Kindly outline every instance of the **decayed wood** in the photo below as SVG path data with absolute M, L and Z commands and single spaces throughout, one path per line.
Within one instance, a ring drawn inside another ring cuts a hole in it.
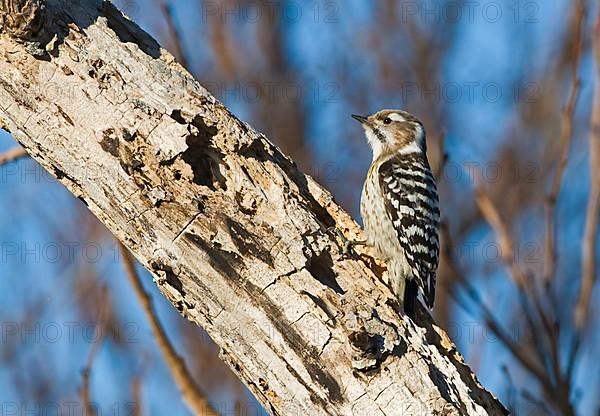
M 0 126 L 11 132 L 33 158 L 54 175 L 106 225 L 153 275 L 158 287 L 182 314 L 205 329 L 222 349 L 222 357 L 254 393 L 270 413 L 280 415 L 505 414 L 503 406 L 479 384 L 449 339 L 421 310 L 419 327 L 399 315 L 393 297 L 381 280 L 381 270 L 367 253 L 349 257 L 339 255 L 339 242 L 327 228 L 336 225 L 354 238 L 361 232 L 355 222 L 335 204 L 330 194 L 301 172 L 276 147 L 219 103 L 153 40 L 106 2 L 96 0 L 46 1 L 44 13 L 26 13 L 0 37 Z M 18 1 L 3 0 L 0 12 L 5 23 L 10 10 Z
M 40 0 L 0 0 L 0 28 L 3 33 L 9 34 L 18 39 L 24 40 L 36 35 L 42 25 L 44 12 L 44 2 Z

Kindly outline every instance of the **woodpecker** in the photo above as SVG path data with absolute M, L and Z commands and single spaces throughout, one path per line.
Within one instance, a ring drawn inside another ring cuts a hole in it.
M 438 233 L 440 216 L 436 186 L 426 153 L 426 136 L 423 124 L 414 116 L 402 110 L 383 110 L 369 116 L 351 115 L 363 126 L 373 154 L 373 160 L 362 189 L 360 209 L 367 238 L 366 243 L 374 248 L 378 256 L 385 260 L 388 268 L 390 286 L 407 315 L 414 320 L 416 303 L 420 288 L 427 306 L 432 309 L 435 295 L 435 277 L 439 256 L 439 237 Z

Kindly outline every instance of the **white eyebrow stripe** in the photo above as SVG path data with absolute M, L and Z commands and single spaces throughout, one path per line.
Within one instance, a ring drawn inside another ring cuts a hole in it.
M 391 113 L 389 116 L 389 118 L 395 121 L 404 122 L 406 121 L 404 117 L 397 113 Z

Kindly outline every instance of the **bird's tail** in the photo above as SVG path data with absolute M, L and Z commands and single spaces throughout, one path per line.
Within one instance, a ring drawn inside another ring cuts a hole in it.
M 401 261 L 392 261 L 390 265 L 390 284 L 406 315 L 410 317 L 414 322 L 418 290 L 418 285 L 415 279 L 408 280 L 406 277 L 410 275 L 410 271 L 406 269 L 405 263 Z
M 405 314 L 415 321 L 416 311 L 416 305 L 418 293 L 418 286 L 416 280 L 408 280 L 405 285 L 404 294 L 404 310 Z

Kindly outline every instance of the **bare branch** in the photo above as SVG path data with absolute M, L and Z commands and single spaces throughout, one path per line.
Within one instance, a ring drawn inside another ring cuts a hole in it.
M 144 414 L 142 404 L 142 380 L 140 376 L 136 375 L 133 379 L 131 383 L 132 398 L 132 402 L 134 407 L 131 413 L 132 416 L 141 416 Z
M 590 192 L 586 214 L 586 222 L 582 246 L 582 278 L 578 303 L 576 309 L 576 323 L 580 329 L 586 325 L 589 313 L 591 296 L 596 278 L 596 264 L 598 221 L 600 209 L 600 11 L 595 26 L 593 39 L 594 53 L 596 65 L 596 75 L 591 122 L 589 137 L 590 171 Z
M 435 179 L 439 182 L 443 176 L 445 166 L 447 162 L 448 158 L 445 148 L 445 141 L 447 132 L 443 128 L 439 134 L 439 137 L 437 141 L 438 145 L 438 162 L 437 166 L 434 171 L 434 175 Z
M 512 254 L 512 247 L 515 246 L 507 226 L 501 217 L 498 211 L 489 197 L 483 186 L 480 175 L 476 175 L 475 180 L 476 180 L 475 199 L 478 206 L 482 214 L 495 232 L 499 243 L 502 259 L 508 268 L 513 279 L 519 290 L 525 291 L 528 286 L 527 277 L 520 267 L 514 260 Z
M 518 288 L 522 297 L 528 297 L 523 302 L 524 310 L 529 321 L 534 322 L 526 303 L 530 301 L 545 331 L 543 333 L 548 339 L 548 345 L 550 353 L 549 362 L 552 378 L 547 372 L 532 367 L 530 363 L 524 361 L 522 349 L 515 345 L 509 345 L 510 339 L 504 341 L 500 332 L 498 336 L 517 359 L 534 374 L 544 388 L 545 392 L 558 407 L 567 415 L 575 414 L 570 399 L 570 388 L 567 380 L 562 373 L 561 362 L 561 357 L 559 352 L 560 342 L 558 334 L 559 329 L 543 306 L 534 283 L 522 270 L 512 257 L 511 247 L 515 246 L 507 226 L 493 203 L 483 188 L 481 179 L 477 175 L 476 182 L 476 202 L 484 217 L 496 233 L 502 253 L 502 258 Z M 537 344 L 539 359 L 543 360 L 543 352 Z M 485 316 L 490 320 L 491 313 L 483 308 Z
M 545 258 L 543 280 L 547 286 L 555 273 L 557 259 L 556 248 L 556 216 L 555 212 L 557 200 L 559 196 L 564 172 L 568 159 L 573 129 L 573 120 L 581 82 L 579 76 L 579 69 L 583 46 L 583 26 L 586 14 L 586 8 L 584 0 L 577 0 L 575 14 L 575 44 L 572 74 L 571 88 L 567 103 L 562 112 L 562 122 L 561 133 L 559 141 L 559 154 L 556 169 L 550 189 L 546 197 L 546 221 Z
M 177 58 L 181 65 L 190 70 L 189 63 L 186 58 L 185 51 L 183 45 L 183 40 L 179 31 L 176 24 L 173 14 L 172 9 L 173 6 L 169 3 L 167 1 L 161 0 L 160 7 L 166 21 L 168 30 L 175 49 L 174 54 Z
M 514 259 L 512 255 L 512 248 L 516 246 L 511 236 L 507 225 L 502 219 L 498 211 L 485 190 L 481 179 L 481 175 L 476 175 L 475 179 L 476 189 L 476 202 L 483 216 L 495 232 L 500 245 L 501 257 L 508 270 L 519 290 L 525 295 L 529 297 L 537 313 L 547 332 L 548 336 L 555 339 L 554 328 L 550 318 L 545 311 L 542 305 L 536 286 L 530 277 L 525 273 Z
M 107 328 L 106 322 L 108 314 L 108 292 L 106 287 L 102 287 L 102 291 L 100 305 L 100 309 L 98 313 L 98 323 L 101 331 L 100 338 L 93 343 L 87 358 L 86 364 L 82 371 L 82 385 L 80 390 L 80 394 L 82 405 L 91 416 L 95 416 L 97 414 L 96 407 L 92 405 L 91 394 L 90 381 L 93 365 L 97 354 L 100 347 L 103 343 Z
M 29 156 L 23 147 L 19 147 L 17 148 L 11 149 L 1 154 L 0 155 L 0 166 L 7 163 L 12 162 L 24 157 Z
M 484 303 L 477 291 L 456 267 L 454 263 L 448 261 L 450 270 L 456 279 L 463 287 L 468 297 L 480 310 L 483 314 L 486 325 L 519 362 L 521 365 L 535 376 L 546 390 L 552 390 L 552 383 L 547 374 L 541 361 L 534 361 L 531 356 L 527 355 L 525 350 L 515 343 L 503 329 L 501 324 L 494 316 L 489 308 Z M 467 305 L 458 295 L 454 286 L 448 286 L 449 293 L 455 300 L 465 311 L 469 312 Z M 444 223 L 442 226 L 443 239 L 446 243 L 445 251 L 449 250 L 452 240 L 447 227 Z
M 122 263 L 128 278 L 133 287 L 135 293 L 149 322 L 153 334 L 158 344 L 160 350 L 175 382 L 182 393 L 184 400 L 192 411 L 197 415 L 208 416 L 220 416 L 212 407 L 204 394 L 196 384 L 188 370 L 184 360 L 177 353 L 172 345 L 159 320 L 153 307 L 151 298 L 144 289 L 141 281 L 135 269 L 135 261 L 127 249 L 118 241 L 119 251 L 123 259 Z

